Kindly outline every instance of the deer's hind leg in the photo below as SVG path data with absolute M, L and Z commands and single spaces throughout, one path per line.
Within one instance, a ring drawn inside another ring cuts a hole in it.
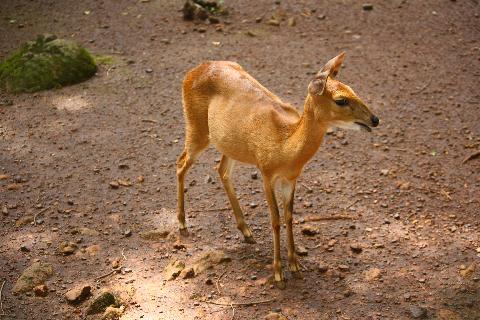
M 256 243 L 253 238 L 251 230 L 248 226 L 245 221 L 244 216 L 237 197 L 233 186 L 230 179 L 230 176 L 233 170 L 234 164 L 234 160 L 223 155 L 219 165 L 218 170 L 222 183 L 227 194 L 237 223 L 237 228 L 241 231 L 244 236 L 245 242 L 252 244 Z
M 177 178 L 177 216 L 179 224 L 179 230 L 181 235 L 187 236 L 188 234 L 185 218 L 184 197 L 184 182 L 186 173 L 201 153 L 207 147 L 209 142 L 208 138 L 208 134 L 200 135 L 188 130 L 187 131 L 184 149 L 177 160 L 177 172 L 176 170 Z

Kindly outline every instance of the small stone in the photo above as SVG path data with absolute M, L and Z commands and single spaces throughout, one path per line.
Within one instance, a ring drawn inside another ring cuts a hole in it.
M 477 264 L 473 263 L 468 266 L 469 267 L 463 268 L 463 269 L 459 271 L 460 275 L 464 278 L 468 278 L 472 276 L 474 273 L 476 269 L 476 265 Z
M 368 281 L 372 281 L 375 280 L 379 278 L 381 274 L 381 270 L 377 268 L 372 268 L 364 272 L 365 279 Z
M 254 171 L 256 172 L 252 172 L 251 175 L 251 179 L 256 180 L 258 179 L 258 172 Z
M 88 298 L 91 294 L 91 286 L 89 285 L 80 285 L 66 292 L 65 297 L 68 303 L 73 304 L 78 304 L 82 302 Z
M 303 246 L 298 246 L 296 251 L 299 256 L 307 256 L 308 254 L 308 250 Z
M 177 260 L 173 260 L 166 266 L 164 270 L 165 278 L 168 280 L 173 280 L 177 278 L 185 267 L 185 263 L 183 261 Z
M 185 279 L 193 278 L 195 277 L 195 273 L 193 267 L 186 267 L 186 268 L 182 270 L 179 276 L 180 278 Z
M 369 11 L 373 10 L 373 4 L 366 3 L 362 5 L 362 9 L 365 11 Z
M 65 255 L 70 255 L 74 253 L 77 249 L 78 247 L 75 243 L 71 242 L 62 242 L 59 246 L 59 252 Z
M 288 20 L 288 26 L 292 27 L 296 26 L 296 21 L 295 17 L 290 17 Z
M 324 273 L 329 269 L 328 265 L 322 264 L 318 267 L 319 272 Z
M 319 234 L 319 230 L 316 228 L 310 225 L 306 225 L 304 226 L 303 226 L 301 231 L 303 235 L 310 236 L 314 236 L 318 234 Z
M 3 206 L 2 209 L 2 215 L 7 216 L 8 214 L 8 208 L 5 206 Z
M 69 199 L 67 202 L 68 205 L 74 205 L 74 204 L 73 200 Z
M 427 310 L 425 308 L 418 306 L 410 306 L 409 309 L 411 316 L 415 319 L 421 319 L 426 318 L 427 314 Z
M 186 248 L 187 247 L 183 244 L 179 242 L 175 242 L 177 243 L 174 243 L 173 248 L 177 250 L 185 250 Z
M 148 68 L 144 70 L 146 71 L 145 72 L 149 74 L 153 72 L 153 69 L 149 68 Z
M 205 184 L 212 183 L 213 179 L 212 176 L 208 175 L 207 175 L 205 179 Z
M 23 245 L 20 247 L 20 250 L 23 252 L 30 252 L 30 250 L 27 246 Z
M 109 184 L 110 188 L 114 189 L 118 189 L 119 188 L 119 184 L 118 181 L 111 181 Z
M 269 25 L 276 26 L 280 26 L 280 21 L 274 18 L 272 18 L 268 20 L 267 23 Z
M 32 223 L 34 218 L 33 215 L 27 215 L 23 216 L 16 221 L 15 224 L 16 227 L 22 227 L 28 224 Z
M 362 246 L 361 245 L 357 243 L 354 243 L 350 245 L 350 248 L 352 252 L 358 254 L 362 252 L 363 250 Z
M 400 215 L 397 213 L 394 214 L 394 219 L 399 220 L 400 219 Z
M 253 275 L 249 278 L 252 280 L 257 280 L 257 276 L 255 275 Z
M 209 285 L 213 285 L 213 282 L 211 278 L 207 278 L 205 281 L 205 284 Z
M 132 231 L 130 229 L 126 229 L 128 230 L 125 230 L 124 235 L 126 237 L 130 237 L 132 235 Z
M 348 265 L 339 265 L 338 268 L 339 270 L 344 271 L 348 271 L 350 269 Z
M 317 19 L 320 20 L 325 20 L 326 19 L 326 15 L 322 14 L 318 14 L 320 15 L 317 15 Z
M 44 284 L 36 286 L 33 289 L 35 296 L 42 297 L 44 297 L 48 295 L 48 287 Z
M 231 258 L 221 250 L 212 250 L 202 254 L 198 257 L 193 265 L 194 271 L 196 276 L 197 275 L 208 269 L 212 268 L 216 265 L 226 262 L 230 262 Z
M 258 204 L 253 202 L 252 201 L 249 205 L 250 208 L 254 208 L 258 207 Z
M 53 275 L 53 268 L 50 264 L 42 262 L 35 262 L 24 271 L 19 278 L 12 289 L 13 293 L 22 293 L 27 292 L 31 290 L 35 287 L 44 283 L 49 277 Z

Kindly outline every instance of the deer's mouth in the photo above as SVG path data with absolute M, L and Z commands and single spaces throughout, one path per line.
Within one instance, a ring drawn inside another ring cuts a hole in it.
M 363 123 L 359 122 L 355 122 L 355 124 L 357 124 L 360 128 L 365 130 L 369 132 L 373 131 L 372 130 L 371 127 Z

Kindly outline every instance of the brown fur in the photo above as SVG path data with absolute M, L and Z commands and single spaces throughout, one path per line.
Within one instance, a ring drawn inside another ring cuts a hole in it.
M 279 186 L 282 194 L 287 231 L 289 269 L 294 272 L 299 271 L 293 240 L 292 223 L 293 198 L 296 180 L 305 165 L 319 148 L 327 128 L 333 126 L 360 127 L 353 122 L 358 122 L 368 126 L 372 125 L 372 114 L 349 87 L 333 78 L 340 67 L 345 55 L 341 54 L 328 62 L 310 84 L 302 114 L 265 88 L 236 63 L 227 61 L 217 61 L 205 62 L 188 72 L 183 83 L 183 103 L 186 125 L 185 147 L 177 162 L 178 191 L 178 216 L 181 233 L 186 234 L 184 203 L 184 178 L 188 169 L 203 150 L 211 143 L 223 154 L 218 170 L 236 218 L 238 227 L 242 232 L 247 242 L 254 242 L 251 232 L 245 221 L 233 187 L 229 178 L 232 172 L 234 160 L 255 165 L 262 173 L 267 200 L 270 206 L 272 227 L 274 232 L 274 268 L 275 280 L 283 287 L 283 275 L 280 264 L 279 233 L 280 226 L 278 207 L 274 192 L 275 186 Z M 334 100 L 340 97 L 347 98 L 350 104 L 346 107 L 339 107 Z

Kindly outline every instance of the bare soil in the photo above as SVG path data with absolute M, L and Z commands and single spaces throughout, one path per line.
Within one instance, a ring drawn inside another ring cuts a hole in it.
M 114 62 L 102 66 L 95 77 L 86 82 L 56 90 L 16 95 L 2 93 L 0 101 L 0 228 L 0 281 L 6 281 L 1 296 L 4 319 L 84 319 L 88 301 L 74 307 L 66 303 L 64 293 L 80 282 L 91 282 L 95 294 L 105 287 L 123 292 L 126 309 L 121 319 L 262 319 L 271 311 L 291 319 L 410 319 L 416 316 L 434 319 L 480 319 L 480 159 L 462 160 L 480 149 L 480 22 L 478 1 L 371 1 L 374 10 L 364 11 L 360 1 L 226 1 L 232 14 L 222 18 L 223 32 L 210 24 L 182 21 L 180 1 L 151 0 L 147 1 L 0 1 L 0 59 L 40 33 L 55 33 L 58 37 L 76 40 L 96 54 L 111 55 Z M 347 53 L 346 64 L 338 78 L 352 87 L 380 117 L 381 125 L 371 133 L 336 131 L 326 137 L 321 149 L 307 167 L 298 184 L 295 207 L 295 236 L 297 247 L 304 247 L 307 255 L 301 258 L 304 279 L 295 279 L 287 272 L 287 288 L 281 291 L 270 283 L 272 246 L 269 217 L 260 179 L 252 179 L 255 168 L 239 165 L 233 180 L 258 244 L 243 244 L 224 193 L 215 170 L 220 155 L 211 147 L 188 173 L 186 204 L 191 236 L 176 243 L 175 161 L 183 146 L 184 125 L 181 104 L 181 80 L 186 71 L 205 60 L 235 60 L 268 88 L 301 109 L 309 79 L 324 63 L 344 49 Z M 194 278 L 166 281 L 162 269 L 174 258 L 190 263 L 197 255 L 213 248 L 225 251 L 232 259 Z M 55 274 L 47 280 L 48 296 L 12 295 L 12 288 L 21 273 L 36 260 L 51 263 Z M 142 240 L 140 233 L 156 228 L 168 228 L 174 235 L 158 241 Z M 66 256 L 57 251 L 64 240 L 79 245 L 74 254 Z M 319 234 L 307 237 L 300 231 L 305 227 L 318 228 Z M 112 271 L 112 263 L 120 263 L 123 271 L 95 280 Z M 266 24 L 272 14 L 280 16 L 280 27 Z M 316 221 L 310 219 L 337 216 L 347 218 Z M 114 190 L 109 184 L 120 179 L 124 183 Z M 295 27 L 287 24 L 290 17 L 295 17 Z M 23 217 L 30 217 L 23 226 L 18 226 Z M 250 306 L 236 304 L 264 301 Z

